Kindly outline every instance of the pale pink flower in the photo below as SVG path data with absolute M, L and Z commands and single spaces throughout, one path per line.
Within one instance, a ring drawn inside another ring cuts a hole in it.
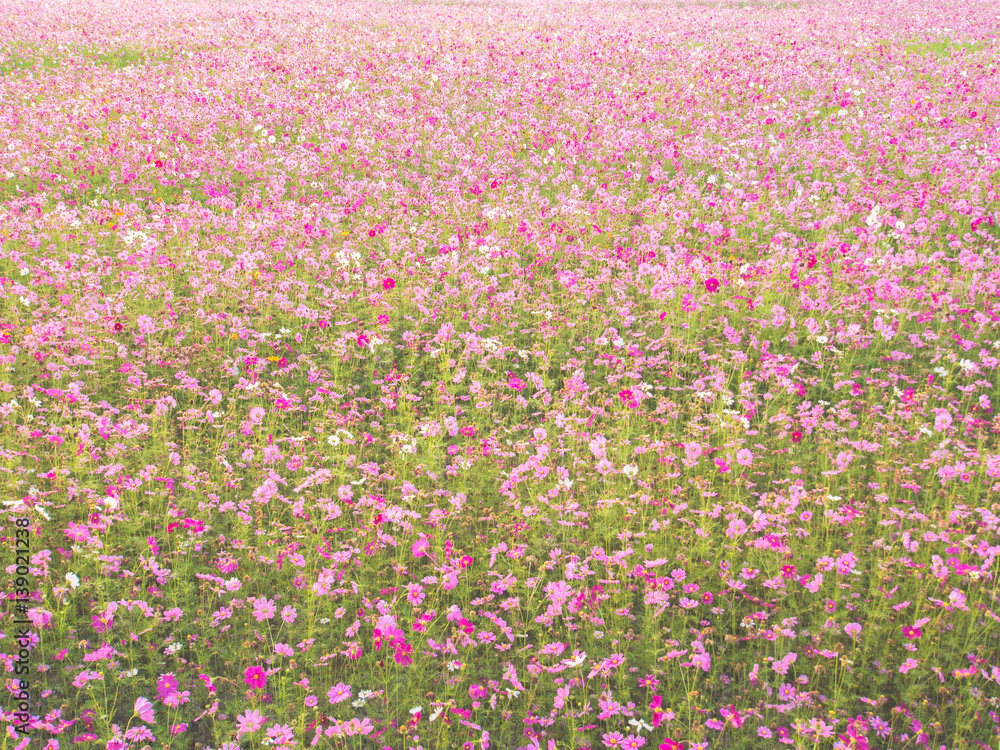
M 134 707 L 134 711 L 141 721 L 151 724 L 155 722 L 154 711 L 154 706 L 149 700 L 143 697 L 139 697 L 135 702 Z
M 352 695 L 351 686 L 345 684 L 341 682 L 334 686 L 327 692 L 327 696 L 331 704 L 335 704 L 350 699 Z
M 237 740 L 245 734 L 256 732 L 267 722 L 265 718 L 258 710 L 246 710 L 245 713 L 237 717 Z

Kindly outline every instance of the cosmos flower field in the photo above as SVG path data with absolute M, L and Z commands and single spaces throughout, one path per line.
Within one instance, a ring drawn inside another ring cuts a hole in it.
M 1000 277 L 999 3 L 749 1 L 541 3 L 78 2 L 0 3 L 0 459 L 6 604 L 2 613 L 3 749 L 476 748 L 838 749 L 996 748 L 1000 733 Z

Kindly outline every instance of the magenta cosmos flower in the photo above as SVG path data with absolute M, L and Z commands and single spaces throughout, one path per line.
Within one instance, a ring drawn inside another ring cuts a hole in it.
M 719 289 L 720 283 L 717 278 L 711 278 L 705 281 L 705 286 L 706 290 L 710 293 L 715 293 Z
M 383 280 L 383 285 L 384 289 L 388 291 L 394 288 L 395 282 L 393 278 L 389 277 Z
M 244 672 L 244 683 L 253 688 L 262 688 L 266 686 L 267 679 L 265 671 L 260 666 L 253 666 L 247 668 Z

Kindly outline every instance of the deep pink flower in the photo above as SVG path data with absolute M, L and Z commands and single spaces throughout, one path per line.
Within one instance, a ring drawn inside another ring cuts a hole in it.
M 705 281 L 705 286 L 706 290 L 710 293 L 715 293 L 719 289 L 720 283 L 717 278 L 711 278 Z
M 853 750 L 869 750 L 870 746 L 868 739 L 863 735 L 858 735 L 855 729 L 850 729 L 848 734 L 841 734 L 837 737 L 844 746 Z
M 389 277 L 383 280 L 383 286 L 386 291 L 390 290 L 394 288 L 395 282 L 393 278 Z
M 158 697 L 162 700 L 164 696 L 168 695 L 175 692 L 179 685 L 175 677 L 172 673 L 166 673 L 157 680 L 157 685 Z
M 244 683 L 248 685 L 252 688 L 262 688 L 266 686 L 267 680 L 265 670 L 258 666 L 250 666 L 244 672 Z
M 793 431 L 791 434 L 791 438 L 792 442 L 797 443 L 802 440 L 802 433 L 799 431 Z
M 414 542 L 411 547 L 411 553 L 413 557 L 420 557 L 428 555 L 430 547 L 429 539 L 425 537 L 422 537 Z
M 658 695 L 655 695 L 649 705 L 653 716 L 653 725 L 654 729 L 658 728 L 663 719 L 664 712 L 662 708 L 662 697 Z
M 632 391 L 627 389 L 619 392 L 618 395 L 626 406 L 633 409 L 638 408 L 639 404 Z
M 727 709 L 723 709 L 720 711 L 727 721 L 731 721 L 734 727 L 738 729 L 743 725 L 744 721 L 739 715 L 735 705 L 730 705 Z
M 478 700 L 487 697 L 488 693 L 486 688 L 478 684 L 473 684 L 468 690 L 470 697 L 474 700 Z
M 395 644 L 394 661 L 402 666 L 407 666 L 412 663 L 412 658 L 409 656 L 412 651 L 412 646 L 403 641 Z

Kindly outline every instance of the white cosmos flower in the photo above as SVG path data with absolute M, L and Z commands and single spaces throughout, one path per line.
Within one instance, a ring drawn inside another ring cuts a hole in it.
M 640 719 L 633 719 L 635 718 L 629 720 L 629 725 L 633 726 L 640 734 L 644 730 L 648 731 L 652 731 L 653 727 L 649 724 Z
M 80 582 L 79 577 L 75 574 L 71 572 L 67 572 L 65 575 L 65 580 L 69 585 L 72 590 L 78 587 Z

